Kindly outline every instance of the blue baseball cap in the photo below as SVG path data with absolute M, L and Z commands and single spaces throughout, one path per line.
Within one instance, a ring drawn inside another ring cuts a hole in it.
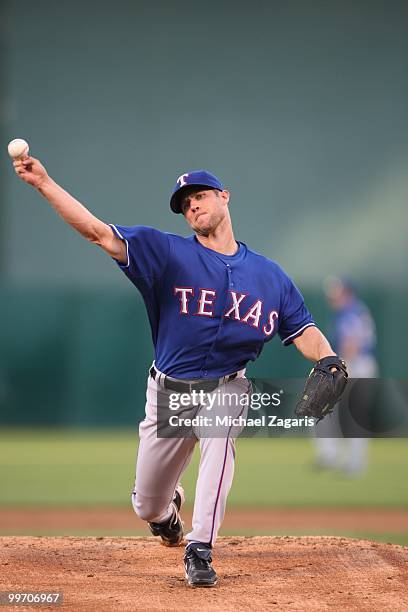
M 224 190 L 222 183 L 212 174 L 204 170 L 196 170 L 198 171 L 193 171 L 182 174 L 177 180 L 175 187 L 174 187 L 170 201 L 170 206 L 172 211 L 177 214 L 181 214 L 181 197 L 185 188 L 193 186 L 205 188 L 216 189 L 222 191 Z

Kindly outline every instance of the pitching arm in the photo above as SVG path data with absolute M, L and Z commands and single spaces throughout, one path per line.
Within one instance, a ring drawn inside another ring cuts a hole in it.
M 112 257 L 123 263 L 127 262 L 126 244 L 113 233 L 110 227 L 96 217 L 84 206 L 53 180 L 47 173 L 40 161 L 32 157 L 27 157 L 13 162 L 16 173 L 23 181 L 37 189 L 40 194 L 46 199 L 63 220 L 90 242 L 99 246 Z

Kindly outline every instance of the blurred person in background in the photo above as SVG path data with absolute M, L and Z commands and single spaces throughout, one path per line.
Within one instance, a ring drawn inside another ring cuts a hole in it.
M 328 277 L 324 283 L 324 293 L 333 313 L 329 337 L 334 351 L 346 361 L 350 378 L 374 378 L 378 376 L 378 366 L 376 358 L 376 327 L 372 316 L 366 304 L 358 298 L 354 284 L 347 278 Z M 343 432 L 341 420 L 337 406 L 333 414 L 319 423 L 316 427 L 316 458 L 315 467 L 319 469 L 339 469 L 349 476 L 360 476 L 367 466 L 368 446 L 369 437 L 353 437 L 343 438 Z M 368 419 L 368 412 L 371 406 L 370 388 L 366 386 L 367 393 L 361 396 L 363 405 L 355 407 L 366 413 L 362 420 Z

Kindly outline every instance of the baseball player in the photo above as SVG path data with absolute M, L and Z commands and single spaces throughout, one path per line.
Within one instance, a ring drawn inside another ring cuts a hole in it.
M 184 500 L 180 479 L 192 455 L 198 437 L 158 437 L 157 413 L 160 400 L 174 393 L 191 393 L 203 388 L 215 397 L 217 391 L 234 392 L 238 398 L 249 392 L 249 384 L 245 377 L 245 365 L 259 356 L 264 344 L 278 333 L 285 347 L 293 343 L 306 358 L 324 364 L 331 379 L 340 373 L 340 363 L 323 334 L 318 330 L 297 287 L 279 266 L 235 239 L 229 211 L 230 194 L 215 176 L 203 170 L 183 173 L 177 180 L 170 199 L 172 213 L 183 215 L 194 234 L 186 238 L 143 226 L 125 227 L 102 222 L 49 177 L 43 165 L 31 156 L 14 162 L 15 170 L 22 180 L 36 188 L 62 218 L 89 241 L 99 246 L 116 261 L 119 267 L 140 292 L 145 302 L 151 328 L 155 359 L 148 374 L 146 416 L 140 425 L 140 441 L 132 501 L 135 512 L 148 523 L 152 533 L 169 546 L 179 546 L 184 534 L 179 511 Z M 235 454 L 235 432 L 231 430 L 223 437 L 200 437 L 200 461 L 191 531 L 186 536 L 187 543 L 184 560 L 187 583 L 191 586 L 215 586 L 218 577 L 212 566 L 212 550 L 223 519 L 228 493 L 232 484 Z M 238 402 L 231 410 L 240 415 Z
M 332 328 L 330 336 L 334 348 L 346 359 L 350 377 L 364 379 L 377 377 L 379 372 L 376 356 L 376 330 L 375 323 L 367 306 L 358 297 L 354 284 L 347 278 L 328 277 L 324 284 L 324 289 L 327 300 L 333 311 Z M 317 453 L 316 462 L 316 467 L 326 469 L 342 469 L 347 476 L 357 476 L 363 473 L 367 462 L 368 447 L 369 437 L 350 437 L 343 440 L 341 420 L 338 410 L 332 418 L 319 424 L 315 430 L 318 435 L 315 439 Z M 374 398 L 369 396 L 370 391 L 368 387 L 366 397 L 361 397 L 361 403 L 358 408 L 361 418 L 368 423 L 369 419 L 368 414 Z

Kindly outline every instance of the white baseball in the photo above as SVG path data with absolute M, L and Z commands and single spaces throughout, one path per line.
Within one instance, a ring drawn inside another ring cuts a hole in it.
M 8 145 L 8 152 L 11 158 L 16 159 L 21 158 L 28 155 L 29 150 L 29 146 L 27 142 L 22 139 L 18 138 L 11 141 Z

